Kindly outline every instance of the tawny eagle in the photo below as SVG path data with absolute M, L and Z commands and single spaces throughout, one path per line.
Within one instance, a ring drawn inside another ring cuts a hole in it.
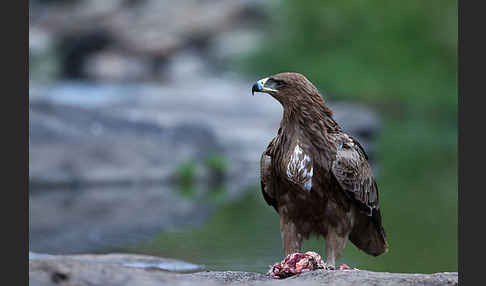
M 348 239 L 361 250 L 373 256 L 377 256 L 387 251 L 387 244 L 378 202 L 378 189 L 366 152 L 357 140 L 343 131 L 333 118 L 333 113 L 323 99 L 316 87 L 303 75 L 296 73 L 279 73 L 256 82 L 252 88 L 252 92 L 266 92 L 283 105 L 283 115 L 278 132 L 261 156 L 261 186 L 264 200 L 277 211 L 280 217 L 281 238 L 285 255 L 300 251 L 303 238 L 307 240 L 312 233 L 325 238 L 325 247 L 326 267 L 332 270 L 335 266 L 335 261 L 344 249 Z

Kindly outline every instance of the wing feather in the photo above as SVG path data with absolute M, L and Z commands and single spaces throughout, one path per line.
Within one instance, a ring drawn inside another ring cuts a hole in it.
M 271 206 L 278 212 L 277 206 L 277 202 L 274 196 L 275 192 L 274 189 L 273 178 L 271 168 L 271 158 L 268 154 L 268 149 L 271 145 L 273 141 L 272 141 L 269 146 L 263 153 L 261 157 L 260 164 L 260 173 L 261 189 L 263 197 L 267 204 Z
M 367 156 L 364 150 L 357 140 L 346 134 L 342 133 L 337 138 L 337 148 L 336 159 L 332 165 L 332 172 L 341 187 L 347 195 L 357 201 L 362 211 L 366 212 L 368 216 L 372 215 L 374 209 L 378 209 L 378 188 L 370 166 L 367 160 Z

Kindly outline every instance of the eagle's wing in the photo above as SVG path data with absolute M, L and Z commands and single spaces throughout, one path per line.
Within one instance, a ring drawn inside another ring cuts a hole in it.
M 336 144 L 337 148 L 336 159 L 332 164 L 332 173 L 346 194 L 357 201 L 361 209 L 369 216 L 373 215 L 373 210 L 378 208 L 378 190 L 375 179 L 373 175 L 371 167 L 367 161 L 368 157 L 364 150 L 357 140 L 346 134 L 341 133 L 336 138 Z
M 267 148 L 263 153 L 261 157 L 260 164 L 261 190 L 264 198 L 268 205 L 272 206 L 278 213 L 277 204 L 274 194 L 275 194 L 274 188 L 273 179 L 271 168 L 271 157 L 268 152 L 273 143 L 273 139 Z
M 380 210 L 378 206 L 378 188 L 370 166 L 367 160 L 367 155 L 359 142 L 346 134 L 340 133 L 336 140 L 337 146 L 336 160 L 332 163 L 332 173 L 345 193 L 349 197 L 353 200 L 361 211 L 361 215 L 356 215 L 353 229 L 350 234 L 349 239 L 360 249 L 371 255 L 377 256 L 387 251 L 386 235 L 382 225 Z

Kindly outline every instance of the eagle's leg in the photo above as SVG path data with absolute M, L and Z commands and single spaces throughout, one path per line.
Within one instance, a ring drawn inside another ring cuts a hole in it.
M 347 234 L 343 236 L 338 234 L 334 229 L 330 228 L 325 239 L 326 258 L 326 262 L 325 264 L 327 269 L 335 269 L 335 262 L 336 260 L 344 249 L 346 245 L 348 238 Z
M 297 231 L 297 229 L 294 223 L 282 217 L 281 217 L 280 221 L 281 235 L 283 248 L 286 256 L 296 252 L 300 252 L 301 248 L 302 241 L 302 237 Z

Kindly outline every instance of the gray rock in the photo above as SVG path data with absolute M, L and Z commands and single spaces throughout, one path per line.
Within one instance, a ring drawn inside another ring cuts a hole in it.
M 97 30 L 103 30 L 110 34 L 115 46 L 120 46 L 130 52 L 161 57 L 167 57 L 178 49 L 202 43 L 212 35 L 224 31 L 245 20 L 247 8 L 253 6 L 257 1 L 244 0 L 232 1 L 207 1 L 189 0 L 179 1 L 157 0 L 133 1 L 130 5 L 128 1 L 110 0 L 112 1 L 75 1 L 61 5 L 35 6 L 30 15 L 30 25 L 34 27 L 41 27 L 51 31 L 52 35 L 60 36 Z
M 121 50 L 109 49 L 105 49 L 87 58 L 82 67 L 84 73 L 88 78 L 92 78 L 98 81 L 119 82 L 148 80 L 152 78 L 152 70 L 151 59 L 138 55 L 130 54 Z
M 73 255 L 52 255 L 40 253 L 29 252 L 29 260 L 67 260 L 71 259 L 72 260 L 83 261 L 93 263 L 109 264 L 142 269 L 155 270 L 162 270 L 180 273 L 202 271 L 205 267 L 202 265 L 198 265 L 175 259 L 163 258 L 145 255 L 127 254 L 115 253 L 100 255 L 87 254 Z
M 153 121 L 134 120 L 102 108 L 92 107 L 84 107 L 62 104 L 47 100 L 34 100 L 30 101 L 29 120 L 30 125 L 29 150 L 29 180 L 33 187 L 61 185 L 67 186 L 78 185 L 95 185 L 113 183 L 159 182 L 167 180 L 177 166 L 186 160 L 200 158 L 212 152 L 222 152 L 222 148 L 209 128 L 203 124 L 194 123 L 183 123 L 165 126 Z M 124 103 L 130 105 L 130 99 Z
M 135 1 L 110 0 L 104 1 L 76 1 L 66 1 L 61 5 L 52 5 L 34 2 L 29 9 L 29 33 L 31 56 L 30 70 L 39 72 L 31 73 L 31 78 L 42 79 L 47 75 L 46 68 L 55 69 L 57 75 L 72 78 L 87 78 L 93 80 L 101 80 L 122 82 L 126 81 L 169 80 L 177 76 L 184 76 L 188 70 L 200 72 L 208 70 L 206 64 L 202 69 L 198 62 L 210 60 L 213 68 L 224 58 L 233 57 L 238 54 L 243 54 L 254 48 L 255 38 L 250 35 L 259 30 L 258 23 L 265 21 L 265 17 L 259 12 L 266 4 L 253 0 L 221 1 L 200 1 L 196 0 L 168 1 L 153 0 Z M 55 54 L 42 52 L 47 45 Z M 197 59 L 187 54 L 188 50 L 196 53 Z M 56 43 L 57 51 L 51 43 Z M 231 34 L 242 36 L 235 37 Z
M 87 285 L 170 285 L 174 283 L 177 285 L 184 285 L 179 278 L 180 274 L 163 271 L 156 271 L 153 269 L 148 269 L 125 266 L 119 264 L 107 263 L 98 263 L 91 260 L 75 259 L 67 257 L 58 257 L 54 258 L 40 259 L 29 260 L 29 285 L 79 285 L 77 286 Z
M 125 254 L 126 255 L 112 254 L 108 255 L 49 256 L 38 255 L 29 259 L 29 285 L 121 285 L 216 285 L 280 285 L 284 283 L 288 285 L 361 285 L 365 286 L 370 285 L 458 285 L 458 272 L 427 274 L 414 274 L 375 272 L 359 270 L 343 271 L 335 271 L 319 270 L 305 273 L 282 280 L 275 280 L 259 273 L 228 271 L 215 272 L 211 271 L 188 274 L 175 273 L 152 267 L 154 261 L 161 264 L 174 263 L 178 265 L 186 265 L 195 270 L 193 265 L 188 263 L 160 258 Z M 132 267 L 133 261 L 140 261 L 140 265 L 145 265 L 148 260 L 149 267 Z
M 38 80 L 39 81 L 49 81 L 59 76 L 61 63 L 57 53 L 56 44 L 57 44 L 52 34 L 43 29 L 34 27 L 29 27 L 29 78 Z
M 286 283 L 290 285 L 354 285 L 411 285 L 458 285 L 458 272 L 449 272 L 429 274 L 423 274 L 376 272 L 360 270 L 338 271 L 317 270 L 315 271 L 309 272 L 296 276 L 291 277 L 286 279 Z

